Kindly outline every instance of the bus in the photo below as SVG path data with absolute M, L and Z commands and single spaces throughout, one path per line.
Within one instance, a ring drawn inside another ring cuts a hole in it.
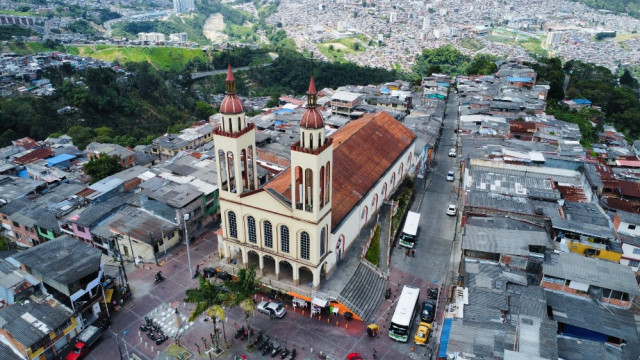
M 413 322 L 416 317 L 416 313 L 418 309 L 418 304 L 420 292 L 419 288 L 405 285 L 398 300 L 394 314 L 389 329 L 389 336 L 393 339 L 400 342 L 407 342 L 409 338 Z
M 403 230 L 402 231 L 399 242 L 399 245 L 410 249 L 414 247 L 415 241 L 417 235 L 419 224 L 420 214 L 415 212 L 409 211 L 406 218 Z

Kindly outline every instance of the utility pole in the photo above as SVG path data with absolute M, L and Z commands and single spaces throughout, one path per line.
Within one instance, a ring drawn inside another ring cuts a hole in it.
M 134 265 L 137 269 L 137 264 L 133 248 L 131 238 L 129 232 L 128 234 L 128 238 L 130 245 L 131 249 L 131 253 L 134 260 Z
M 128 280 L 125 267 L 124 264 L 123 258 L 119 248 L 118 238 L 117 234 L 116 236 L 115 234 L 114 239 L 116 243 L 116 248 L 117 254 L 120 264 L 121 269 L 120 270 L 124 276 L 124 278 L 125 286 L 128 287 Z
M 158 263 L 157 253 L 155 249 L 155 246 L 153 246 L 153 236 L 150 230 L 149 233 L 148 231 L 149 236 L 152 246 L 152 250 L 153 252 L 156 265 L 157 266 L 159 266 Z

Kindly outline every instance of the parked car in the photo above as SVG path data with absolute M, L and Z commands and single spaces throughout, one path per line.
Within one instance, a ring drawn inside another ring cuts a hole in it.
M 456 155 L 456 151 L 455 148 L 454 148 L 450 149 L 450 150 L 448 154 L 449 157 L 456 157 L 457 153 Z
M 351 353 L 347 355 L 347 360 L 362 360 L 362 357 L 360 353 Z
M 220 280 L 224 281 L 228 281 L 232 279 L 232 277 L 229 273 L 225 272 L 220 272 L 216 275 Z
M 424 322 L 420 322 L 414 336 L 414 343 L 418 345 L 426 345 L 430 334 L 431 329 L 431 325 L 428 323 Z
M 202 273 L 204 278 L 210 278 L 215 277 L 216 273 L 217 275 L 217 269 L 215 268 L 207 267 L 203 269 Z
M 450 171 L 447 173 L 446 180 L 451 182 L 455 180 L 455 175 L 453 171 Z
M 456 205 L 452 204 L 450 204 L 447 209 L 446 213 L 450 216 L 455 216 L 457 213 L 457 209 Z
M 267 315 L 272 319 L 277 318 L 283 318 L 286 312 L 284 306 L 280 303 L 271 302 L 265 301 L 261 301 L 257 306 L 257 310 Z
M 436 307 L 436 303 L 432 301 L 428 300 L 427 300 L 423 302 L 422 306 L 422 310 L 420 314 L 420 320 L 426 322 L 431 323 L 433 320 L 435 315 Z

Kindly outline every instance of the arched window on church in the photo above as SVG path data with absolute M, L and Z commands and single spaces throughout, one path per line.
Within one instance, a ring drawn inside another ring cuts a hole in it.
M 305 175 L 304 184 L 305 188 L 304 195 L 304 210 L 308 212 L 312 212 L 313 210 L 314 193 L 313 170 L 309 168 L 305 170 Z
M 271 223 L 267 220 L 268 221 L 264 221 L 263 225 L 264 237 L 264 246 L 269 248 L 273 248 L 273 238 L 272 227 Z
M 326 229 L 327 228 L 323 227 L 320 234 L 320 256 L 322 256 L 325 254 L 326 250 Z
M 320 169 L 320 175 L 319 177 L 320 181 L 319 188 L 320 192 L 319 196 L 320 202 L 320 208 L 323 208 L 325 204 L 325 169 L 323 165 Z
M 218 167 L 218 171 L 220 175 L 221 181 L 221 189 L 224 191 L 230 191 L 229 187 L 228 178 L 228 174 L 226 158 L 224 150 L 219 150 L 218 153 L 217 159 Z
M 241 117 L 239 117 L 238 116 L 237 121 L 238 126 L 237 131 L 240 131 L 242 129 L 241 122 Z
M 227 131 L 230 132 L 232 132 L 232 119 L 230 116 L 228 119 L 228 127 Z
M 326 176 L 325 183 L 325 203 L 329 203 L 330 201 L 331 187 L 331 179 L 330 175 L 331 173 L 330 162 L 327 162 L 325 168 L 325 178 Z
M 309 147 L 312 148 L 313 148 L 313 134 L 309 134 Z
M 287 226 L 283 225 L 281 226 L 280 227 L 280 237 L 281 251 L 285 253 L 289 253 L 290 252 L 289 239 L 289 230 Z
M 228 213 L 228 217 L 229 235 L 231 238 L 236 238 L 236 240 L 238 236 L 237 231 L 236 215 L 233 211 L 229 211 Z
M 250 215 L 247 219 L 248 238 L 250 243 L 256 244 L 257 242 L 256 227 L 255 219 L 251 216 Z
M 300 257 L 305 260 L 309 260 L 310 258 L 310 237 L 308 233 L 304 231 L 303 231 L 300 236 Z

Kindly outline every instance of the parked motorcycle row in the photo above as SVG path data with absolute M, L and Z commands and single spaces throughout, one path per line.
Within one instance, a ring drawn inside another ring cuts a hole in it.
M 140 330 L 146 333 L 147 337 L 152 341 L 154 341 L 158 346 L 168 339 L 168 336 L 164 334 L 160 326 L 151 319 L 147 317 L 144 317 L 145 323 L 140 326 Z
M 257 352 L 261 352 L 263 356 L 271 356 L 272 358 L 279 357 L 284 360 L 293 360 L 296 356 L 297 353 L 295 348 L 291 349 L 287 348 L 285 345 L 274 339 L 271 339 L 268 334 L 264 334 L 260 330 L 256 337 L 251 340 L 252 344 Z M 253 335 L 253 330 L 251 329 L 248 331 L 242 326 L 236 330 L 234 337 L 237 339 L 246 340 L 251 335 Z

